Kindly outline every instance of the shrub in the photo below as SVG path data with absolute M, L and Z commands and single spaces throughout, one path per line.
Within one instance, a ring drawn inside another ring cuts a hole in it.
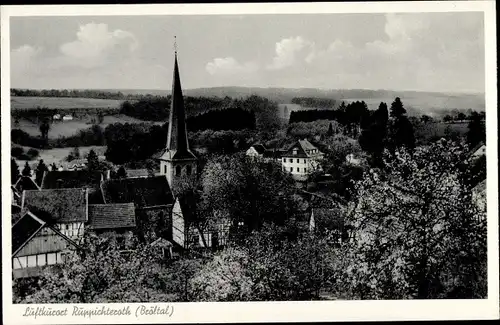
M 30 160 L 34 159 L 39 156 L 39 151 L 33 148 L 30 148 L 27 152 L 27 156 L 30 157 Z
M 15 147 L 11 148 L 11 156 L 15 158 L 20 158 L 18 157 L 24 154 L 24 149 L 21 147 Z

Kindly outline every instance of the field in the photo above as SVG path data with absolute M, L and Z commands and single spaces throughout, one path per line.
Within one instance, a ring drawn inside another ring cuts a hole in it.
M 39 150 L 40 156 L 33 160 L 28 162 L 32 170 L 36 169 L 40 159 L 43 159 L 46 166 L 48 166 L 54 163 L 58 166 L 60 166 L 62 161 L 64 164 L 72 164 L 70 163 L 64 162 L 65 159 L 73 148 L 55 148 L 53 149 Z M 104 159 L 105 146 L 91 146 L 87 147 L 79 147 L 81 157 L 85 157 L 92 148 L 96 152 L 100 159 Z M 22 160 L 16 160 L 21 172 L 26 161 Z M 23 147 L 25 151 L 29 150 L 29 147 Z
M 48 134 L 50 139 L 56 139 L 60 137 L 68 137 L 74 135 L 81 130 L 86 129 L 91 127 L 90 117 L 83 119 L 76 119 L 69 121 L 59 121 L 52 123 Z M 146 122 L 124 115 L 112 115 L 108 116 L 105 116 L 103 123 L 99 125 L 104 129 L 110 124 L 115 123 L 147 123 L 160 125 L 164 122 Z M 15 119 L 11 118 L 11 128 L 16 128 L 24 131 L 33 136 L 39 136 L 40 134 L 39 126 L 37 124 L 25 119 L 20 119 L 17 125 L 13 124 Z
M 121 104 L 122 100 L 103 99 L 83 98 L 48 97 L 33 97 L 11 96 L 11 110 L 20 109 L 34 109 L 38 107 L 45 107 L 51 109 L 87 108 L 117 108 Z

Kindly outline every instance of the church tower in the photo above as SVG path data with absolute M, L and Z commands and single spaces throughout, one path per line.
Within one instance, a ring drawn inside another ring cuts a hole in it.
M 172 190 L 175 195 L 179 182 L 183 179 L 187 179 L 196 177 L 197 167 L 197 157 L 191 152 L 189 148 L 185 118 L 185 111 L 177 58 L 177 51 L 175 51 L 173 78 L 170 112 L 168 130 L 168 137 L 165 151 L 160 158 L 160 174 L 165 175 Z

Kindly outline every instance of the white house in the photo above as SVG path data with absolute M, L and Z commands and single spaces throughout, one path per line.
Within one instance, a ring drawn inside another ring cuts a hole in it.
M 324 154 L 306 139 L 298 141 L 282 154 L 282 169 L 291 173 L 296 180 L 307 180 L 308 176 L 314 171 L 320 168 L 320 162 L 323 158 Z
M 50 220 L 54 227 L 64 235 L 77 242 L 83 237 L 85 224 L 88 222 L 88 189 L 80 188 L 62 188 L 58 189 L 53 189 L 31 190 L 24 191 L 22 195 L 22 211 L 30 210 L 42 220 Z
M 25 211 L 24 215 L 12 226 L 12 270 L 14 278 L 27 277 L 35 276 L 39 275 L 43 267 L 64 263 L 69 255 L 72 255 L 79 246 L 55 227 L 42 220 L 30 211 Z
M 62 117 L 63 121 L 66 121 L 73 120 L 73 116 L 71 115 L 65 115 Z

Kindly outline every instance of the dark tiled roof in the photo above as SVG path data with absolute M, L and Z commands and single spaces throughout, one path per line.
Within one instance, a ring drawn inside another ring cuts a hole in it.
M 320 153 L 318 149 L 313 145 L 306 139 L 302 139 L 304 140 L 299 140 L 283 153 L 283 156 L 290 157 L 306 158 L 309 157 L 318 155 Z M 316 153 L 311 153 L 310 151 L 313 150 L 318 150 Z M 296 149 L 298 153 L 294 155 L 293 152 Z
M 49 171 L 45 173 L 42 182 L 42 188 L 45 189 L 70 188 L 81 188 L 85 187 L 87 188 L 91 187 L 95 188 L 98 187 L 103 176 L 99 171 L 77 170 L 69 171 Z
M 102 185 L 102 189 L 105 201 L 105 203 L 128 203 L 133 202 L 138 207 L 147 207 L 173 204 L 173 196 L 167 180 L 165 176 L 153 176 L 155 177 L 141 178 L 113 179 L 105 181 Z
M 267 150 L 266 149 L 262 144 L 256 144 L 252 146 L 254 147 L 253 148 L 260 154 L 265 154 L 263 153 Z
M 127 169 L 126 172 L 127 178 L 146 177 L 150 176 L 149 175 L 149 173 L 147 169 Z
M 90 227 L 94 229 L 106 229 L 127 228 L 136 227 L 135 216 L 135 209 L 133 203 L 124 203 L 122 204 L 105 204 L 89 205 L 89 217 Z
M 12 254 L 14 254 L 31 238 L 42 228 L 44 227 L 46 223 L 31 213 L 27 211 L 12 227 Z
M 18 180 L 14 186 L 15 190 L 19 192 L 17 193 L 22 193 L 24 189 L 25 190 L 37 190 L 41 188 L 35 183 L 35 181 L 28 176 L 21 176 Z
M 50 223 L 53 222 L 61 223 L 74 222 L 87 222 L 87 212 L 88 194 L 86 189 L 78 188 L 76 189 L 53 189 L 33 191 L 27 191 L 23 192 L 22 205 L 23 210 L 28 209 L 30 210 L 40 218 Z
M 274 158 L 276 159 L 281 158 L 286 151 L 281 149 L 266 149 L 263 154 L 263 157 L 266 158 Z

